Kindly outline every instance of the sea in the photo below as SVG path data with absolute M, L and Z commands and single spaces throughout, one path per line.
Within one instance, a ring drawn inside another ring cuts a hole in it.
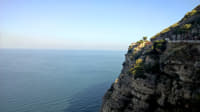
M 0 49 L 0 112 L 99 112 L 104 94 L 109 88 L 114 81 L 119 75 L 122 68 L 122 64 L 124 60 L 125 51 L 82 50 L 44 50 L 22 49 Z

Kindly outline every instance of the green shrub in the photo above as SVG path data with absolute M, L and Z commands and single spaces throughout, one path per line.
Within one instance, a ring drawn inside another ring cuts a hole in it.
M 169 27 L 167 28 L 166 28 L 160 32 L 162 34 L 167 32 L 170 31 L 170 27 Z
M 188 17 L 195 15 L 197 12 L 197 10 L 193 10 L 187 13 L 186 14 L 185 16 Z
M 128 51 L 129 54 L 132 50 L 133 46 L 129 46 Z
M 142 59 L 137 59 L 135 64 L 133 66 L 129 71 L 130 74 L 134 75 L 135 78 L 140 78 L 138 77 L 142 78 L 145 78 L 144 73 L 144 64 Z
M 178 34 L 185 33 L 191 29 L 192 25 L 193 24 L 186 24 L 176 29 L 175 33 Z
M 171 29 L 176 27 L 180 24 L 178 22 L 174 24 L 167 28 L 166 28 L 152 37 L 150 38 L 153 39 L 154 39 L 162 34 L 163 34 L 170 31 Z
M 142 40 L 140 40 L 135 43 L 140 44 L 141 44 L 145 41 Z
M 190 24 L 186 24 L 182 26 L 182 28 L 183 30 L 187 30 L 191 28 L 192 25 Z
M 147 41 L 148 37 L 146 36 L 144 36 L 143 39 L 145 41 Z
M 171 28 L 177 27 L 179 24 L 178 22 L 172 25 L 171 24 Z
M 162 34 L 160 32 L 158 33 L 152 37 L 150 38 L 153 39 L 154 39 L 160 35 Z
M 159 54 L 163 52 L 166 48 L 166 41 L 164 40 L 156 40 L 153 44 L 152 48 L 154 52 Z

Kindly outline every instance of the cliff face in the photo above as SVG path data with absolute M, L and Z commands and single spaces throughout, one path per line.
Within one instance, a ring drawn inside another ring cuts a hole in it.
M 110 89 L 106 93 L 103 99 L 103 103 L 102 105 L 101 112 L 200 112 L 200 47 L 200 43 L 182 42 L 169 42 L 161 39 L 169 38 L 179 40 L 190 40 L 192 39 L 198 41 L 200 36 L 199 24 L 200 16 L 199 14 L 200 10 L 199 6 L 195 8 L 196 12 L 192 14 L 190 12 L 189 16 L 185 16 L 182 20 L 178 22 L 179 24 L 174 27 L 170 27 L 167 32 L 157 34 L 156 36 L 151 39 L 151 43 L 146 41 L 134 44 L 131 45 L 126 55 L 126 58 L 120 75 L 112 85 Z M 184 28 L 187 24 L 191 24 L 189 28 L 185 29 L 179 34 L 174 34 L 178 28 Z M 181 35 L 181 38 L 178 38 L 178 35 Z

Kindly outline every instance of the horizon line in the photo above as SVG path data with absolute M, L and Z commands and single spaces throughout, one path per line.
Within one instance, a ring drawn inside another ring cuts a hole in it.
M 61 48 L 63 49 L 56 48 L 0 48 L 0 50 L 58 50 L 62 51 L 63 50 L 63 51 L 67 50 L 72 51 L 126 51 L 128 50 L 116 49 L 69 49 Z

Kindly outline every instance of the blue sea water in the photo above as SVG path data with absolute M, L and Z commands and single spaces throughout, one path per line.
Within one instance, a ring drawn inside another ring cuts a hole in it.
M 119 74 L 121 70 L 125 52 L 123 51 L 95 51 L 61 50 L 32 50 L 0 49 L 0 112 L 98 112 L 101 104 L 102 98 L 104 94 L 111 84 Z

